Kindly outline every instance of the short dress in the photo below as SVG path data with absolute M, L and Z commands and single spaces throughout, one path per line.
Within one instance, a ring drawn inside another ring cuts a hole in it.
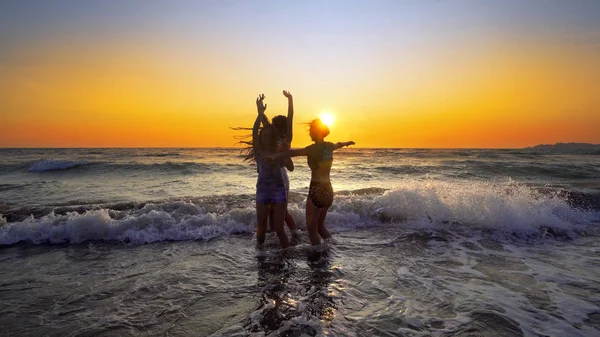
M 261 158 L 257 158 L 256 160 L 258 171 L 258 176 L 256 188 L 256 202 L 263 204 L 278 204 L 287 202 L 287 195 L 286 188 L 279 161 L 268 162 Z

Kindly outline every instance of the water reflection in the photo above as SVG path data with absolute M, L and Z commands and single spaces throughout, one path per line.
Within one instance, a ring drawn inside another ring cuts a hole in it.
M 287 259 L 282 254 L 273 254 L 263 255 L 261 254 L 257 256 L 258 278 L 257 287 L 262 290 L 259 307 L 249 318 L 247 325 L 247 329 L 253 332 L 264 332 L 268 334 L 279 329 L 283 323 L 298 315 L 296 308 L 290 303 L 295 303 L 289 295 L 288 282 L 297 269 L 292 261 Z
M 330 325 L 337 312 L 337 305 L 333 294 L 330 289 L 334 274 L 332 270 L 332 254 L 328 252 L 322 253 L 308 253 L 299 249 L 284 255 L 277 253 L 260 254 L 256 257 L 258 273 L 257 287 L 260 291 L 259 306 L 249 317 L 245 326 L 248 331 L 269 334 L 287 336 L 291 334 L 302 334 L 314 336 Z
M 310 314 L 318 318 L 328 325 L 333 319 L 337 310 L 337 306 L 329 289 L 331 283 L 333 278 L 332 263 L 332 258 L 329 250 L 322 253 L 315 253 L 309 254 L 307 263 L 310 269 L 307 280 L 304 283 L 306 292 L 305 296 L 307 304 L 307 309 Z

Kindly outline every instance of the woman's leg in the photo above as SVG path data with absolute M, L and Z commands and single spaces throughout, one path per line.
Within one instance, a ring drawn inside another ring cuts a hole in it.
M 325 219 L 327 215 L 328 210 L 329 206 L 325 208 L 321 208 L 318 220 L 318 232 L 322 239 L 327 239 L 331 237 L 331 235 L 325 227 Z
M 267 223 L 269 215 L 269 205 L 261 203 L 256 203 L 257 221 L 257 226 L 256 224 L 257 232 L 257 244 L 263 244 L 265 240 L 266 231 Z
M 291 233 L 293 238 L 297 238 L 297 227 L 295 221 L 288 211 L 287 208 L 288 203 L 289 199 L 289 178 L 287 173 L 287 169 L 285 167 L 281 167 L 281 172 L 284 183 L 286 194 L 286 203 L 285 222 L 287 225 Z
M 309 237 L 312 245 L 319 245 L 321 242 L 318 231 L 318 224 L 320 212 L 320 209 L 314 206 L 311 201 L 309 196 L 307 200 L 306 210 L 307 218 L 307 228 Z
M 310 194 L 307 198 L 306 202 L 305 221 L 307 228 L 308 228 L 312 218 L 312 214 L 314 210 L 314 206 L 312 204 Z
M 272 221 L 273 217 L 273 208 L 272 208 L 269 203 L 268 207 L 269 211 L 268 223 L 267 232 L 268 233 L 275 231 L 273 229 Z
M 273 210 L 272 215 L 272 230 L 276 232 L 279 238 L 280 242 L 282 248 L 287 248 L 289 245 L 289 241 L 284 229 L 284 222 L 286 210 L 286 203 L 280 203 L 278 204 L 272 204 L 271 209 Z
M 287 209 L 287 205 L 286 204 L 285 221 L 286 224 L 293 236 L 297 236 L 297 227 L 294 219 L 291 215 Z

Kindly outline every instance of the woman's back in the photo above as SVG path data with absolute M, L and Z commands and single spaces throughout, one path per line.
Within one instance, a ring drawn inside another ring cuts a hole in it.
M 274 181 L 275 183 L 279 183 L 283 184 L 283 181 L 281 171 L 281 167 L 280 160 L 274 161 L 270 160 L 266 160 L 262 158 L 257 158 L 256 160 L 258 171 L 258 177 L 259 181 L 262 180 Z

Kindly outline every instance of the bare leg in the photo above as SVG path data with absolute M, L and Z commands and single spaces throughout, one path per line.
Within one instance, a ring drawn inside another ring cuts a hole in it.
M 314 207 L 311 202 L 310 197 L 308 197 L 306 201 L 305 222 L 308 229 L 308 227 L 312 218 L 312 215 L 314 211 Z
M 318 232 L 322 239 L 327 239 L 331 237 L 331 235 L 325 227 L 325 219 L 327 215 L 328 207 L 327 208 L 323 208 L 319 209 L 320 211 L 318 222 Z
M 294 219 L 291 215 L 287 209 L 287 205 L 286 204 L 285 222 L 287 225 L 287 226 L 292 234 L 292 236 L 297 236 L 297 227 Z
M 274 231 L 272 221 L 273 223 L 273 209 L 270 204 L 266 206 L 269 208 L 268 226 L 267 232 L 272 232 Z
M 318 224 L 320 212 L 319 211 L 320 209 L 315 207 L 308 198 L 306 207 L 307 209 L 307 228 L 310 240 L 312 245 L 319 245 L 321 242 L 320 237 L 318 231 Z
M 288 202 L 286 202 L 286 207 L 285 222 L 287 225 L 289 229 L 292 234 L 292 236 L 297 236 L 297 227 L 294 219 L 288 211 L 287 206 L 288 206 Z M 287 199 L 289 202 L 289 192 L 287 192 Z
M 293 233 L 297 231 L 297 227 L 294 219 L 291 215 L 287 209 L 287 205 L 286 204 L 285 222 L 290 231 Z
M 294 219 L 291 215 L 286 209 L 285 219 L 285 223 L 286 223 L 290 231 L 291 235 L 291 244 L 293 245 L 297 245 L 299 240 L 299 237 L 296 224 Z
M 272 223 L 273 229 L 277 234 L 279 238 L 280 242 L 282 248 L 288 248 L 289 244 L 288 238 L 284 229 L 284 223 L 286 208 L 285 202 L 280 204 L 272 204 L 271 207 L 273 211 L 272 214 L 273 215 L 272 219 Z
M 267 204 L 257 203 L 256 202 L 257 222 L 257 244 L 263 244 L 265 240 L 266 230 L 269 213 L 269 208 Z

